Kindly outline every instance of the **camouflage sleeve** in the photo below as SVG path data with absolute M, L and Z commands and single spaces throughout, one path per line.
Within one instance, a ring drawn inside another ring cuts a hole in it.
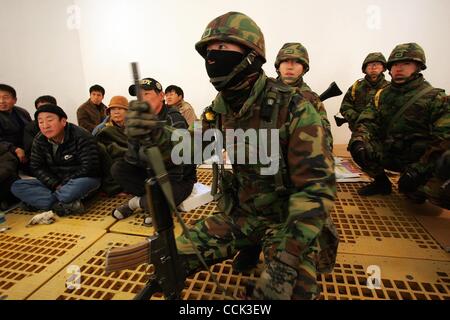
M 317 109 L 319 112 L 319 116 L 320 114 L 322 124 L 325 130 L 325 132 L 327 143 L 327 144 L 332 152 L 333 148 L 333 138 L 331 129 L 331 125 L 328 119 L 328 116 L 324 105 L 322 101 L 318 100 L 317 103 Z
M 289 130 L 290 135 L 288 149 L 288 157 L 287 162 L 291 180 L 296 190 L 289 198 L 289 209 L 286 227 L 288 232 L 301 234 L 295 238 L 300 242 L 300 253 L 304 251 L 321 232 L 329 213 L 333 205 L 336 193 L 336 183 L 334 171 L 334 161 L 331 153 L 328 149 L 320 116 L 310 102 L 302 101 L 292 113 Z
M 377 140 L 380 125 L 379 121 L 378 112 L 374 105 L 374 100 L 372 99 L 370 103 L 366 107 L 356 120 L 355 127 L 352 133 L 351 139 L 349 143 L 349 147 L 354 141 L 361 141 L 368 145 L 372 141 Z
M 434 171 L 436 162 L 443 153 L 450 148 L 450 99 L 442 90 L 432 102 L 430 106 L 430 133 L 432 137 L 432 141 L 424 154 L 421 158 L 420 161 L 412 165 L 413 168 L 422 173 L 430 173 Z
M 346 93 L 341 104 L 340 111 L 340 112 L 344 118 L 348 121 L 350 129 L 351 128 L 352 129 L 358 118 L 359 114 L 355 109 L 354 104 L 354 102 L 352 96 L 352 87 L 350 87 Z

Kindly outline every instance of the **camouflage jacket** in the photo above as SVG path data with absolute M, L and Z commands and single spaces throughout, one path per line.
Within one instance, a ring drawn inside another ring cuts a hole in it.
M 381 74 L 377 82 L 374 83 L 370 81 L 368 76 L 362 79 L 357 80 L 348 90 L 344 97 L 340 108 L 340 112 L 344 118 L 348 121 L 349 127 L 351 131 L 354 131 L 357 119 L 361 113 L 367 106 L 377 91 L 382 88 L 386 87 L 390 83 L 385 79 L 384 74 Z
M 388 128 L 390 121 L 397 111 L 423 89 L 431 86 L 420 73 L 416 78 L 402 85 L 391 84 L 376 94 L 370 105 L 360 116 L 357 122 L 356 129 L 352 136 L 351 143 L 358 140 L 369 144 L 373 141 L 379 143 L 383 148 L 383 152 L 392 155 L 395 162 L 400 166 L 410 166 L 422 173 L 431 172 L 434 168 L 437 158 L 450 147 L 450 109 L 449 100 L 444 90 L 435 88 L 421 97 L 413 104 Z
M 287 191 L 283 193 L 277 193 L 274 175 L 261 175 L 260 169 L 267 166 L 262 165 L 259 161 L 255 164 L 233 164 L 233 189 L 224 191 L 235 196 L 236 204 L 241 214 L 252 214 L 266 217 L 285 224 L 288 230 L 294 221 L 297 227 L 304 221 L 317 218 L 321 223 L 312 230 L 307 222 L 303 231 L 305 233 L 304 242 L 300 245 L 303 249 L 309 246 L 312 241 L 322 234 L 330 240 L 330 233 L 322 232 L 330 230 L 335 239 L 334 245 L 337 246 L 336 232 L 329 216 L 329 212 L 333 205 L 336 191 L 333 156 L 328 149 L 324 131 L 319 114 L 310 102 L 293 92 L 289 86 L 277 84 L 284 87 L 285 92 L 280 97 L 278 120 L 276 126 L 279 130 L 279 140 L 286 166 L 280 163 L 280 168 Z M 269 79 L 263 72 L 254 85 L 251 94 L 237 114 L 233 112 L 219 93 L 211 107 L 204 110 L 211 110 L 216 115 L 220 114 L 222 121 L 221 129 L 261 129 L 261 118 L 260 113 L 262 103 L 266 97 L 269 83 L 276 83 L 276 79 Z M 215 127 L 215 121 L 208 121 L 205 112 L 202 116 L 202 131 Z M 170 140 L 170 132 L 166 130 L 160 137 L 158 145 L 164 144 Z M 249 151 L 254 147 L 245 140 L 245 149 Z M 239 148 L 233 140 L 234 149 Z M 161 148 L 167 152 L 167 148 Z
M 333 148 L 333 139 L 330 122 L 329 122 L 326 110 L 324 105 L 317 94 L 302 80 L 301 82 L 301 86 L 296 87 L 302 95 L 314 106 L 320 115 L 322 124 L 325 130 L 327 144 L 332 152 Z

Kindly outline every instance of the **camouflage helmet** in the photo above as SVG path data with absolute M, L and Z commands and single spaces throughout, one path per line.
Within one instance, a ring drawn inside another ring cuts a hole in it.
M 384 56 L 381 52 L 372 52 L 374 53 L 369 53 L 365 59 L 362 65 L 362 72 L 365 73 L 365 70 L 367 66 L 367 64 L 374 62 L 378 62 L 382 63 L 384 68 L 386 68 L 386 60 Z
M 200 41 L 196 43 L 195 47 L 199 54 L 206 58 L 206 48 L 208 44 L 213 41 L 221 41 L 232 42 L 253 50 L 266 61 L 265 54 L 265 42 L 263 34 L 257 24 L 249 17 L 243 13 L 235 12 L 229 12 L 216 18 L 208 24 L 202 36 Z
M 387 68 L 390 70 L 393 64 L 394 63 L 400 61 L 414 61 L 419 63 L 421 70 L 426 70 L 426 60 L 424 51 L 422 47 L 416 43 L 407 43 L 401 44 L 396 46 L 391 53 L 389 59 L 387 63 Z
M 299 61 L 304 67 L 304 73 L 308 72 L 309 68 L 309 56 L 306 48 L 300 43 L 285 43 L 278 53 L 275 63 L 275 67 L 278 71 L 281 62 L 285 61 L 289 59 L 294 59 Z

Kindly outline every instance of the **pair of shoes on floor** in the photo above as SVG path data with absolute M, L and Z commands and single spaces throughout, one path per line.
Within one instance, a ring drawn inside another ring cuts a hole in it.
M 52 210 L 60 217 L 72 215 L 77 215 L 81 214 L 85 212 L 85 209 L 83 204 L 80 200 L 76 200 L 70 203 L 63 203 L 59 202 L 53 205 Z

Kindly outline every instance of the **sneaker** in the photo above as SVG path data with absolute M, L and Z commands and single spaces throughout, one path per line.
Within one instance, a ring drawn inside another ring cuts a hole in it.
M 81 201 L 77 200 L 67 204 L 59 202 L 54 205 L 53 204 L 52 210 L 60 217 L 72 215 L 78 215 L 84 213 L 85 209 Z
M 375 178 L 374 181 L 365 186 L 361 188 L 357 191 L 358 194 L 364 196 L 369 196 L 381 194 L 382 195 L 387 195 L 391 194 L 392 190 L 392 185 L 389 179 L 386 175 L 382 175 Z
M 239 273 L 243 272 L 247 272 L 251 270 L 256 267 L 259 261 L 259 257 L 262 249 L 260 245 L 255 245 L 253 246 L 247 247 L 240 250 L 234 258 L 232 264 L 233 270 Z

